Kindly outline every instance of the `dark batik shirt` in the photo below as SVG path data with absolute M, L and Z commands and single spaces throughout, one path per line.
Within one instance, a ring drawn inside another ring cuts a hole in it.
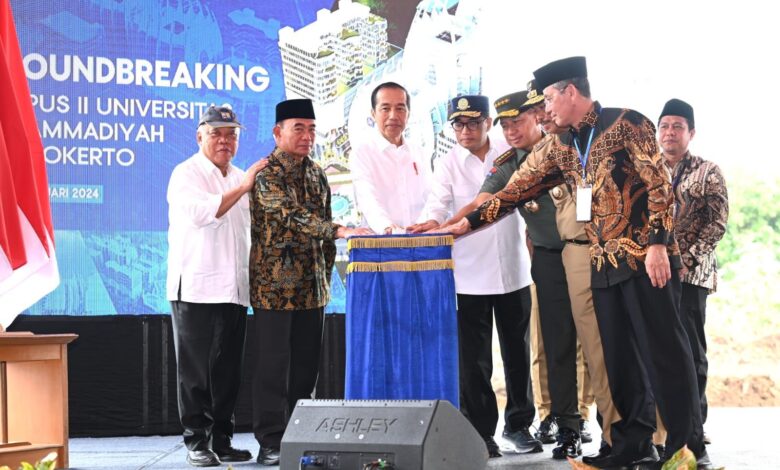
M 725 234 L 728 216 L 728 198 L 725 180 L 719 167 L 714 163 L 687 153 L 672 169 L 672 178 L 676 203 L 674 235 L 679 244 L 682 261 L 688 271 L 681 281 L 706 288 L 713 293 L 717 287 L 717 262 L 714 249 Z
M 592 287 L 607 287 L 645 273 L 644 261 L 649 244 L 665 244 L 674 269 L 680 267 L 678 246 L 671 234 L 673 227 L 673 199 L 669 173 L 658 150 L 653 123 L 639 113 L 630 109 L 603 108 L 596 102 L 593 110 L 587 113 L 574 131 L 558 136 L 547 157 L 535 165 L 525 164 L 520 167 L 510 185 L 467 217 L 473 229 L 494 221 L 508 211 L 559 184 L 566 183 L 574 194 L 582 179 L 582 168 L 574 143 L 575 135 L 581 144 L 581 148 L 584 152 L 590 132 L 594 128 L 594 136 L 586 168 L 587 179 L 593 190 L 590 222 L 586 225 L 592 264 Z
M 556 208 L 549 194 L 546 191 L 536 199 L 519 207 L 519 211 L 526 223 L 529 237 L 533 246 L 556 250 L 562 250 L 564 243 L 562 242 L 556 227 Z M 494 194 L 502 190 L 509 182 L 519 167 L 527 158 L 529 153 L 522 149 L 513 148 L 496 158 L 494 165 L 481 187 L 480 192 Z
M 304 310 L 322 307 L 328 303 L 330 278 L 335 259 L 335 232 L 338 226 L 332 223 L 330 188 L 325 174 L 319 166 L 307 157 L 300 161 L 276 148 L 268 158 L 268 165 L 257 174 L 251 200 L 250 300 L 253 308 L 272 310 Z

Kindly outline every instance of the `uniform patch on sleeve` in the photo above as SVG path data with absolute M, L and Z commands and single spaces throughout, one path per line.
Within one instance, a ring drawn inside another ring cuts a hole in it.
M 516 150 L 514 149 L 509 149 L 494 160 L 494 167 L 497 167 L 508 161 L 510 159 L 516 154 Z

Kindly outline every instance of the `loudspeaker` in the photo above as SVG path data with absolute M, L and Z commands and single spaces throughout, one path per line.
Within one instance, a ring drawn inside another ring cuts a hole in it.
M 326 470 L 362 470 L 375 469 L 412 470 L 477 470 L 486 468 L 488 456 L 485 444 L 480 435 L 458 410 L 445 400 L 300 400 L 295 407 L 281 442 L 281 470 L 319 469 Z

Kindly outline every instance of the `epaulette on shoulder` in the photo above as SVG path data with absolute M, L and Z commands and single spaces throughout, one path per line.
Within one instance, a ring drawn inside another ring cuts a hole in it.
M 506 162 L 514 156 L 516 155 L 516 151 L 513 147 L 502 154 L 494 160 L 493 165 L 497 167 L 501 165 Z

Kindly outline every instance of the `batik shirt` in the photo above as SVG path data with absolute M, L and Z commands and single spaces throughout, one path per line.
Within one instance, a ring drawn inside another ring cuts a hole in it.
M 258 173 L 252 193 L 251 206 L 250 295 L 253 308 L 272 310 L 304 310 L 324 307 L 329 300 L 329 286 L 336 253 L 334 238 L 338 226 L 332 223 L 331 208 L 331 191 L 325 174 L 319 166 L 306 156 L 300 161 L 276 148 L 268 158 L 268 165 Z
M 564 244 L 561 240 L 555 224 L 555 206 L 548 192 L 544 191 L 538 198 L 518 208 L 525 222 L 531 242 L 534 247 L 540 247 L 558 251 L 562 250 Z M 486 192 L 494 194 L 502 190 L 511 179 L 521 164 L 527 159 L 529 154 L 526 150 L 513 148 L 498 157 L 494 162 L 494 166 L 488 174 L 481 188 L 480 193 Z
M 720 169 L 716 164 L 687 152 L 671 171 L 676 204 L 674 235 L 679 244 L 682 261 L 688 271 L 681 281 L 716 291 L 717 285 L 717 261 L 715 255 L 715 248 L 725 233 L 728 216 L 728 198 L 726 184 Z
M 673 227 L 673 200 L 670 177 L 658 150 L 653 123 L 638 112 L 629 109 L 603 108 L 596 102 L 593 109 L 586 114 L 575 130 L 558 136 L 547 157 L 535 164 L 527 162 L 520 167 L 508 186 L 467 217 L 473 229 L 494 221 L 515 207 L 562 183 L 566 183 L 574 194 L 583 181 L 583 168 L 574 143 L 575 138 L 584 153 L 592 130 L 593 134 L 591 149 L 585 167 L 585 179 L 592 187 L 591 219 L 585 227 L 589 239 L 592 268 L 592 287 L 607 287 L 645 273 L 644 261 L 649 244 L 665 244 L 674 268 L 680 268 L 679 249 L 671 234 Z

